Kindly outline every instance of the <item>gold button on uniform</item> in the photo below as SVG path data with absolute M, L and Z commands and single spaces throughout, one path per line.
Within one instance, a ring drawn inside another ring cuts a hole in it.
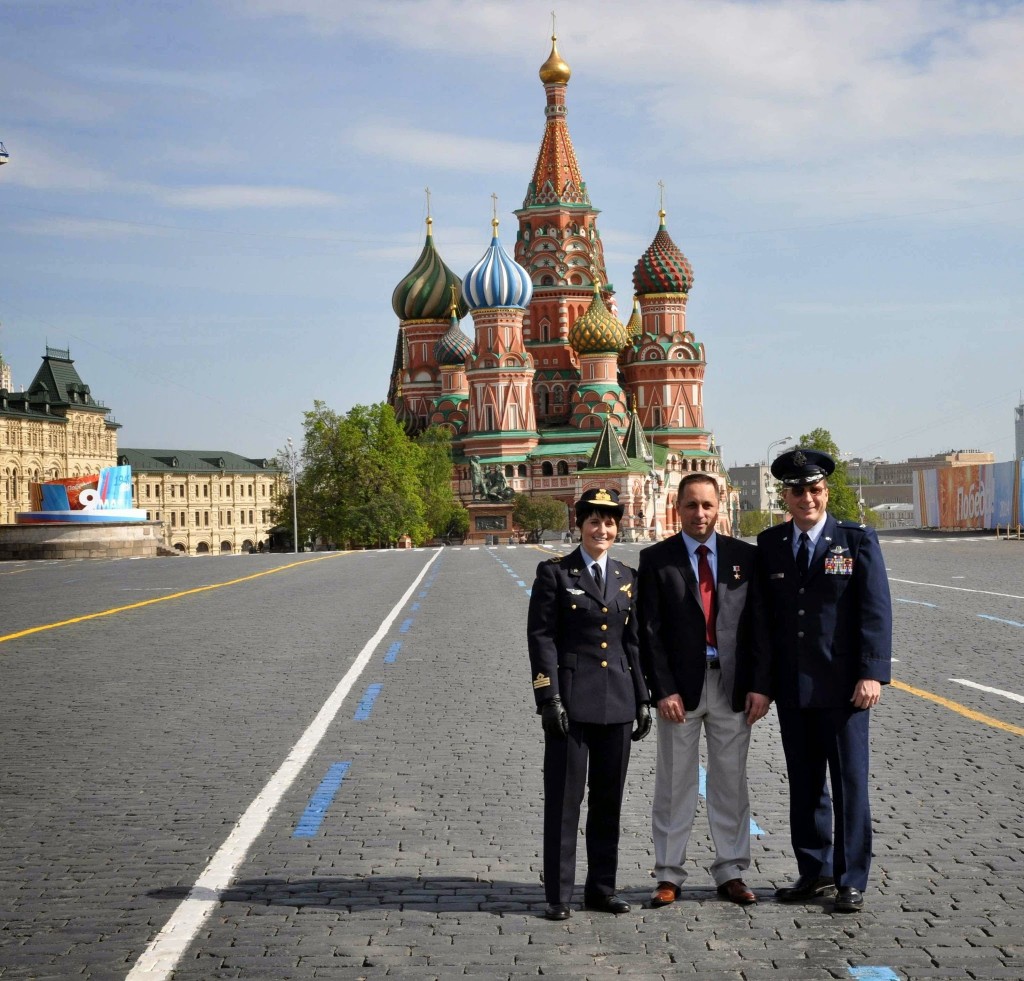
M 609 663 L 605 660 L 604 659 L 601 663 L 602 668 L 606 668 L 608 664 Z
M 601 630 L 605 632 L 608 628 L 607 624 L 602 624 L 601 626 Z
M 574 610 L 577 609 L 577 604 L 572 604 L 570 608 Z
M 602 642 L 600 646 L 601 646 L 602 649 L 606 649 L 608 645 L 607 646 L 607 642 Z
M 602 607 L 602 613 L 608 613 L 608 611 L 607 607 Z

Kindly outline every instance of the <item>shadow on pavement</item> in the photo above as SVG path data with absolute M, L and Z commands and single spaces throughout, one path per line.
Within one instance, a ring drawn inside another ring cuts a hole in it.
M 355 912 L 384 908 L 479 912 L 497 915 L 512 913 L 542 916 L 546 903 L 542 884 L 526 884 L 519 882 L 478 880 L 462 877 L 437 877 L 425 878 L 373 876 L 360 878 L 326 877 L 292 880 L 270 878 L 243 880 L 220 892 L 198 887 L 173 886 L 151 890 L 147 894 L 150 898 L 180 901 L 188 897 L 196 900 L 273 906 L 334 908 Z M 715 889 L 684 888 L 677 903 L 698 902 L 725 902 L 716 896 Z M 651 887 L 618 890 L 618 894 L 638 909 L 648 906 Z M 582 906 L 582 887 L 578 885 L 572 906 Z

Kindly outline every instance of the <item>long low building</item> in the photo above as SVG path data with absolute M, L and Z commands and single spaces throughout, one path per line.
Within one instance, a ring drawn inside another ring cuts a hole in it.
M 203 451 L 189 450 L 120 448 L 117 463 L 131 466 L 134 506 L 145 509 L 150 520 L 162 522 L 164 542 L 179 551 L 192 555 L 247 552 L 267 547 L 276 503 L 287 490 L 287 478 L 273 460 L 248 458 L 223 450 Z

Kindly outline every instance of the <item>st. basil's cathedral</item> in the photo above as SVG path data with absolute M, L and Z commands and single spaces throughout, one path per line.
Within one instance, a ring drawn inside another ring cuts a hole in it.
M 490 246 L 462 279 L 446 266 L 435 247 L 429 213 L 425 245 L 415 265 L 394 290 L 391 304 L 400 322 L 388 399 L 408 433 L 416 434 L 435 424 L 452 432 L 456 492 L 471 511 L 470 541 L 512 532 L 508 501 L 515 493 L 552 496 L 570 505 L 593 486 L 616 489 L 625 508 L 620 534 L 629 539 L 654 539 L 678 530 L 674 498 L 680 478 L 696 470 L 714 475 L 720 487 L 720 530 L 728 533 L 738 510 L 710 430 L 705 426 L 702 392 L 706 363 L 705 348 L 686 326 L 686 306 L 693 279 L 693 267 L 669 235 L 661 209 L 659 230 L 635 266 L 633 312 L 625 325 L 617 317 L 596 217 L 566 124 L 566 93 L 571 71 L 560 55 L 553 35 L 551 53 L 538 72 L 546 94 L 544 135 L 523 206 L 515 212 L 519 225 L 513 258 L 501 244 L 496 213 Z M 458 325 L 468 312 L 473 319 L 472 339 Z

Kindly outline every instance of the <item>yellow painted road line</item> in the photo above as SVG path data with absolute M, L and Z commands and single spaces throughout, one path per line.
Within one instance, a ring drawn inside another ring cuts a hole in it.
M 958 703 L 927 691 L 915 688 L 894 679 L 891 684 L 894 688 L 934 702 L 967 718 L 1019 736 L 1024 736 L 1024 727 L 1017 726 L 997 719 L 970 709 Z
M 0 643 L 39 633 L 152 605 L 200 593 L 246 582 L 308 564 L 348 554 L 350 552 L 336 552 L 316 558 L 303 560 L 276 568 L 225 582 L 206 585 L 160 597 L 152 598 L 135 603 L 48 624 L 44 624 L 6 635 L 0 636 Z

